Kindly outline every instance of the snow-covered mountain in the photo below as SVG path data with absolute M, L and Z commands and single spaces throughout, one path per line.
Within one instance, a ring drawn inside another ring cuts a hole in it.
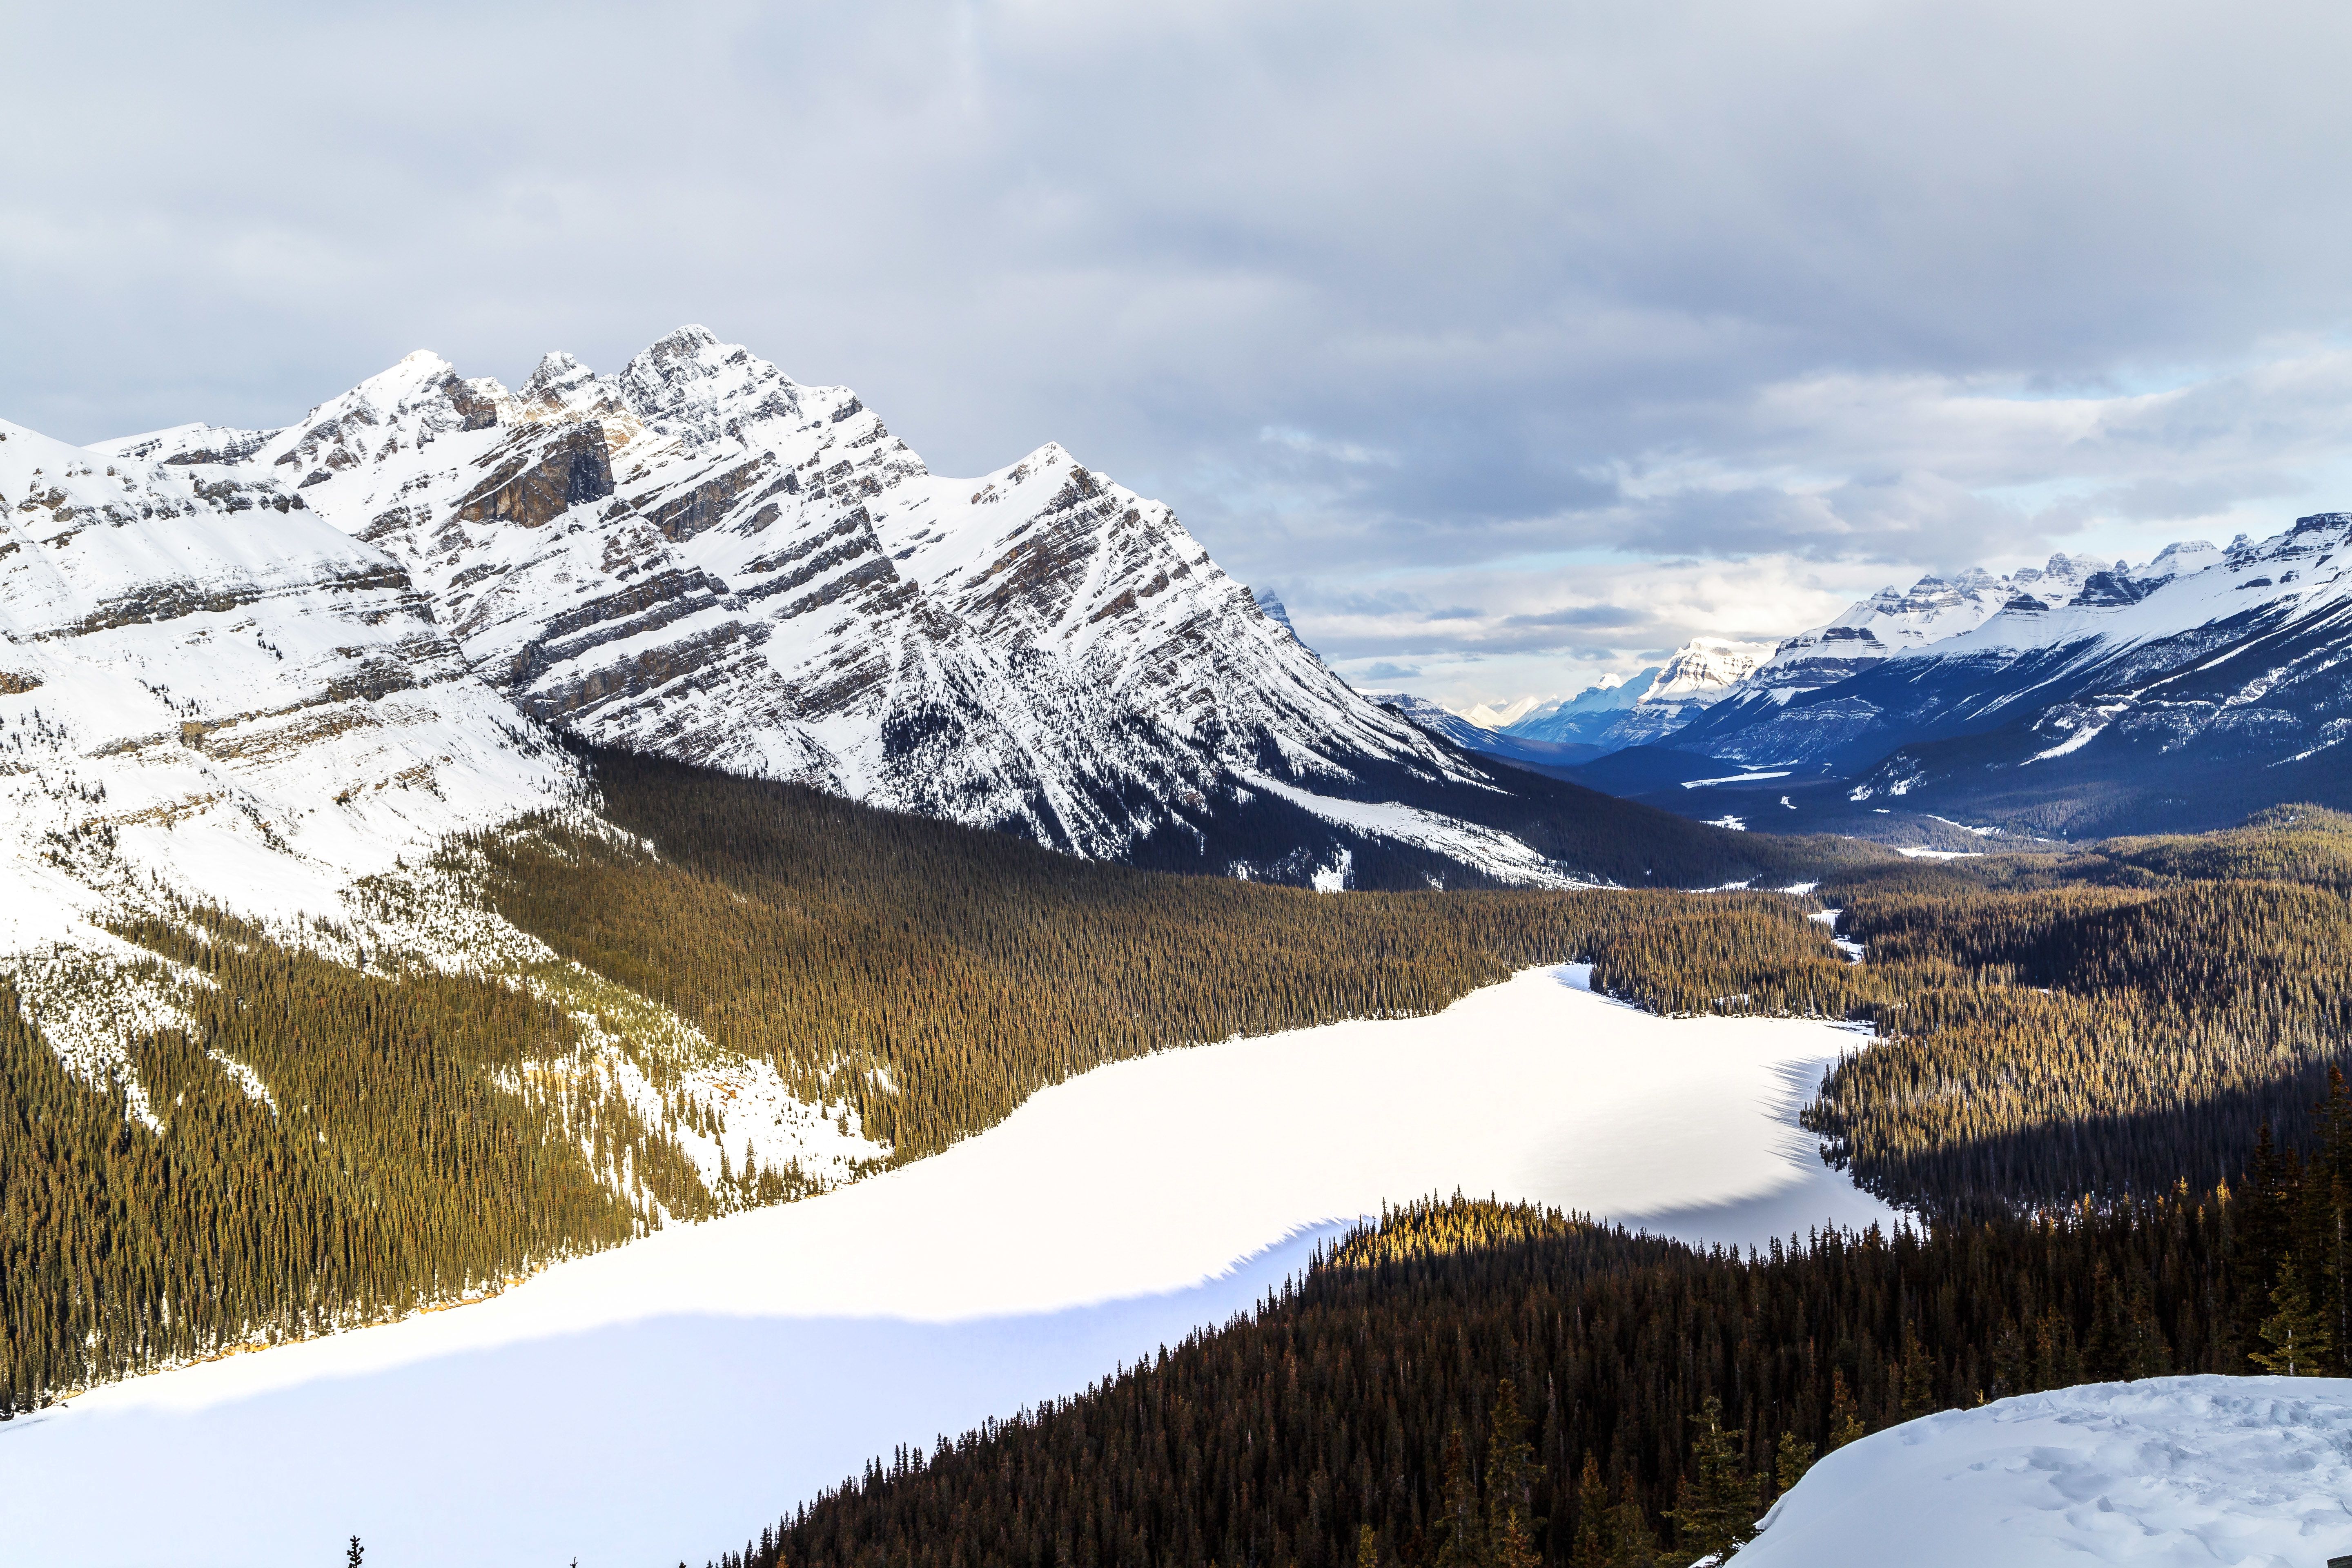
M 1773 652 L 1769 646 L 1715 637 L 1698 637 L 1678 649 L 1622 719 L 1607 731 L 1602 743 L 1621 747 L 1645 743 L 1680 729 L 1699 713 L 1731 696 Z
M 2282 800 L 2336 801 L 2345 790 L 2336 749 L 2352 731 L 2352 588 L 2342 577 L 2352 558 L 2352 513 L 2316 513 L 2262 542 L 2241 536 L 2223 551 L 2200 542 L 2174 545 L 2142 567 L 2055 559 L 2043 574 L 1915 589 L 1911 610 L 1868 601 L 1837 624 L 1871 636 L 1840 639 L 1854 651 L 1832 657 L 1832 638 L 1792 639 L 1748 688 L 1665 737 L 1664 747 L 1690 757 L 1789 771 L 1791 783 L 1838 781 L 1841 799 L 1874 812 L 1891 799 L 1911 808 L 2073 832 L 2216 825 Z M 1996 592 L 2005 596 L 1990 615 L 1977 613 Z
M 1906 591 L 1891 585 L 1851 606 L 1832 622 L 1784 640 L 1748 679 L 1741 697 L 1810 689 L 1844 679 L 1895 654 L 1917 650 L 1969 632 L 2015 603 L 2071 603 L 2088 595 L 2095 603 L 2139 597 L 2172 576 L 2196 572 L 2221 560 L 2221 552 L 2205 541 L 2175 542 L 2142 567 L 2081 555 L 2053 554 L 2043 568 L 2025 568 L 1999 577 L 1975 567 L 1944 577 L 1928 574 Z
M 1664 667 L 1656 665 L 1625 677 L 1612 673 L 1571 697 L 1538 705 L 1524 713 L 1509 726 L 1509 733 L 1524 739 L 1552 742 L 1593 744 L 1633 707 L 1660 677 Z
M 248 913 L 333 912 L 341 889 L 461 829 L 506 819 L 562 793 L 574 772 L 549 737 L 476 678 L 401 563 L 331 526 L 268 470 L 203 469 L 86 450 L 0 422 L 0 785 L 8 803 L 0 845 L 9 896 L 0 901 L 0 952 L 111 942 L 93 925 L 161 895 L 218 899 L 233 889 Z
M 433 852 L 452 833 L 491 826 L 562 800 L 577 788 L 576 769 L 551 737 L 475 677 L 400 563 L 324 522 L 295 490 L 268 473 L 207 472 L 80 449 L 0 422 L 0 967 L 60 1058 L 91 1083 L 118 1082 L 134 1119 L 162 1128 L 127 1053 L 134 1038 L 178 1019 L 153 955 L 113 934 L 118 922 L 214 903 L 317 944 L 348 937 L 361 882 Z
M 1520 740 L 1594 746 L 1600 753 L 1645 744 L 1676 731 L 1700 712 L 1735 693 L 1772 652 L 1769 646 L 1699 637 L 1676 650 L 1664 664 L 1625 678 L 1609 676 L 1569 700 L 1529 707 L 1499 730 L 1504 735 Z
M 863 801 L 1019 832 L 1082 855 L 1290 876 L 1378 831 L 1362 805 L 1409 800 L 1422 815 L 1485 816 L 1510 786 L 1344 685 L 1249 589 L 1224 574 L 1166 507 L 1128 491 L 1052 443 L 976 479 L 936 476 L 847 388 L 802 385 L 746 351 L 689 326 L 605 376 L 554 353 L 514 391 L 418 353 L 276 432 L 186 426 L 108 444 L 121 459 L 168 466 L 195 486 L 276 482 L 314 513 L 400 563 L 475 673 L 533 718 L 591 739 L 752 774 L 801 780 Z M 1555 880 L 1570 872 L 1517 842 L 1491 856 L 1423 823 L 1391 837 L 1509 880 Z
M 1545 700 L 1531 694 L 1498 705 L 1483 701 L 1456 711 L 1456 716 L 1472 725 L 1483 730 L 1496 731 L 1506 729 L 1537 708 L 1545 705 Z

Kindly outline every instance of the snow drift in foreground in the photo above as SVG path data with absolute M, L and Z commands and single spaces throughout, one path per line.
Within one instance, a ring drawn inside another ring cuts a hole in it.
M 1854 1034 L 1816 1022 L 1746 1019 L 1665 1020 L 1590 994 L 1584 965 L 1527 972 L 1430 1018 L 1352 1023 L 1183 1050 L 1104 1068 L 1034 1097 L 1000 1127 L 929 1159 L 817 1198 L 681 1229 L 553 1269 L 488 1302 L 121 1384 L 0 1428 L 0 1505 L 14 1562 L 257 1567 L 329 1562 L 355 1531 L 381 1563 L 697 1562 L 882 1453 L 1066 1393 L 1239 1310 L 1304 1261 L 1312 1241 L 1389 1202 L 1460 1189 L 1587 1210 L 1689 1237 L 1747 1243 L 1833 1220 L 1856 1226 L 1892 1216 L 1822 1166 L 1793 1113 Z
M 1736 1556 L 1738 1568 L 1988 1568 L 2128 1563 L 2146 1568 L 2315 1568 L 2352 1550 L 2352 1380 L 2198 1375 L 2079 1386 L 1926 1417 L 1869 1436 L 1826 1458 L 1775 1506 L 1759 1540 Z

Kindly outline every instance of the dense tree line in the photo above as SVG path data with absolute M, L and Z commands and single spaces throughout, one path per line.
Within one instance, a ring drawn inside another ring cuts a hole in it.
M 658 1212 L 705 1213 L 709 1197 L 672 1142 L 648 1131 L 588 1072 L 573 1026 L 556 1012 L 493 982 L 419 969 L 396 981 L 274 946 L 235 922 L 200 913 L 185 924 L 143 923 L 123 933 L 205 976 L 178 994 L 191 1023 L 135 1042 L 131 1066 L 164 1127 L 158 1134 L 131 1116 L 123 1084 L 75 1078 L 30 1025 L 15 988 L 0 981 L 0 1415 L 37 1406 L 59 1394 L 173 1361 L 364 1322 L 497 1285 L 550 1259 L 639 1236 Z M 527 1068 L 572 1073 L 574 1081 L 525 1085 Z
M 567 957 L 677 1009 L 729 1053 L 772 1063 L 796 1092 L 814 1100 L 846 1095 L 867 1133 L 912 1159 L 999 1121 L 1034 1090 L 1101 1064 L 1161 1048 L 1351 1018 L 1425 1015 L 1530 963 L 1592 959 L 1596 984 L 1670 1011 L 1696 1011 L 1727 994 L 1751 991 L 1779 1005 L 1830 1005 L 1808 988 L 1844 969 L 1825 929 L 1786 897 L 1642 892 L 1430 891 L 1328 896 L 1223 879 L 1149 873 L 1065 857 L 1016 838 L 866 807 L 797 785 L 734 778 L 662 760 L 608 752 L 593 753 L 604 816 L 634 837 L 558 816 L 468 846 L 490 868 L 487 893 L 502 914 Z
M 2236 1338 L 2254 1364 L 2271 1372 L 2298 1375 L 2352 1375 L 2352 1094 L 2341 1071 L 2331 1071 L 2326 1097 L 2315 1105 L 2306 1149 L 2278 1149 L 2266 1123 L 2234 1199 L 2233 1270 Z
M 812 792 L 607 753 L 598 764 L 608 814 L 641 842 L 598 824 L 553 820 L 458 847 L 500 910 L 601 975 L 677 1009 L 729 1054 L 774 1062 L 807 1100 L 854 1103 L 867 1131 L 909 1160 L 1001 1120 L 1032 1091 L 1102 1062 L 1169 1047 L 1350 1017 L 1428 1013 L 1529 963 L 1592 956 L 1600 984 L 1681 1003 L 1837 963 L 1824 930 L 1784 898 L 1713 899 L 1698 919 L 1672 893 L 1486 893 L 1325 895 L 1078 862 L 1009 837 L 873 810 Z M 556 1258 L 630 1239 L 649 1225 L 800 1189 L 775 1171 L 743 1194 L 708 1191 L 663 1121 L 635 1113 L 565 1015 L 497 981 L 415 967 L 360 971 L 275 945 L 237 922 L 199 910 L 181 921 L 144 921 L 121 933 L 204 980 L 170 983 L 187 1025 L 132 1042 L 128 1073 L 160 1113 L 160 1132 L 131 1116 L 126 1084 L 69 1074 L 10 991 L 0 1005 L 0 1413 L 179 1359 L 382 1318 L 481 1289 Z M 638 1064 L 660 1089 L 668 1067 L 651 1057 Z
M 2039 1204 L 2164 1190 L 2181 1179 L 2206 1188 L 2243 1170 L 2262 1124 L 2296 1131 L 2331 1069 L 2352 1062 L 2352 896 L 2342 878 L 2345 819 L 2328 815 L 2197 840 L 2131 840 L 2091 855 L 1975 871 L 1887 871 L 1822 889 L 1843 907 L 1840 931 L 1866 944 L 1868 963 L 1850 969 L 1836 1000 L 1842 1010 L 1876 1025 L 1878 1043 L 1835 1071 L 1809 1118 L 1865 1187 L 1906 1206 Z
M 736 1568 L 1134 1568 L 1225 1564 L 1644 1564 L 1727 1548 L 1814 1457 L 1877 1427 L 1936 1410 L 2087 1380 L 2241 1366 L 2230 1305 L 2225 1205 L 2168 1197 L 2122 1208 L 1944 1224 L 1929 1234 L 1813 1235 L 1743 1258 L 1604 1228 L 1549 1212 L 1458 1199 L 1414 1205 L 1355 1235 L 1245 1318 L 1188 1341 L 1072 1398 L 877 1462 L 726 1560 Z

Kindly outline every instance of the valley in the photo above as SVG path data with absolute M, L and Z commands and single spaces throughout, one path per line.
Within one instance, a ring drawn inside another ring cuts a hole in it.
M 1454 1188 L 1571 1208 L 1691 1238 L 1753 1247 L 1832 1221 L 1855 1227 L 1895 1218 L 1823 1168 L 1794 1118 L 1821 1071 L 1857 1040 L 1818 1021 L 1663 1018 L 1592 994 L 1581 967 L 1528 969 L 1422 1019 L 1346 1022 L 1208 1045 L 1099 1068 L 1034 1096 L 990 1132 L 832 1194 L 677 1228 L 540 1274 L 476 1304 L 116 1384 L 0 1427 L 0 1502 L 14 1547 L 46 1562 L 290 1566 L 313 1561 L 355 1530 L 388 1562 L 660 1562 L 857 1472 L 870 1457 L 1058 1398 L 1250 1307 L 1361 1215 Z
M 876 5 L 0 5 L 9 71 L 0 211 L 0 1568 L 2320 1568 L 2352 1559 L 2352 359 L 2340 104 L 2352 10 L 2192 6 Z
M 389 1561 L 666 1561 L 720 1540 L 732 1568 L 913 1561 L 978 1531 L 996 1561 L 1155 1562 L 1141 1531 L 1237 1559 L 1481 1564 L 1548 1518 L 1538 1559 L 1621 1568 L 1731 1545 L 1820 1457 L 1910 1431 L 1922 1417 L 2107 1378 L 2343 1371 L 2352 1330 L 2342 1194 L 2352 1175 L 2346 844 L 2333 768 L 2338 513 L 2265 541 L 1919 583 L 1775 647 L 1711 637 L 1569 701 L 1455 715 L 1409 693 L 1355 690 L 1303 642 L 1279 598 L 1227 577 L 1171 513 L 1048 445 L 977 480 L 937 477 L 862 404 L 688 327 L 602 376 L 557 353 L 515 391 L 419 353 L 274 431 L 192 426 L 82 448 L 0 426 L 0 1500 L 44 1561 L 303 1563 L 356 1529 Z M 1287 1342 L 1322 1403 L 1265 1406 L 1282 1447 L 1164 1411 L 1267 1397 L 1227 1380 Z M 1530 1421 L 1540 1459 L 1510 1459 L 1508 1377 L 1582 1389 Z M 1663 1289 L 1688 1331 L 1678 1346 L 1625 1314 L 1634 1278 Z M 1092 1436 L 1116 1410 L 1160 1433 L 1166 1464 Z M 1386 1387 L 1376 1441 L 1330 1390 Z M 1247 1492 L 1177 1487 L 1171 1467 L 1255 1478 Z M 1441 1365 L 1402 1347 L 1445 1331 L 1476 1352 Z M 1054 1481 L 1009 1492 L 989 1476 L 1052 1458 Z M 1507 1302 L 1581 1302 L 1538 1333 Z M 1448 1458 L 1449 1426 L 1505 1448 Z

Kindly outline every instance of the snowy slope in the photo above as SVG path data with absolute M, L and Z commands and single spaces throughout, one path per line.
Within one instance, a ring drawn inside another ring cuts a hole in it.
M 1570 743 L 1597 743 L 1608 728 L 1619 721 L 1664 673 L 1664 666 L 1647 668 L 1625 678 L 1611 672 L 1595 684 L 1560 701 L 1536 705 L 1512 722 L 1506 731 L 1513 736 L 1534 741 Z
M 1831 623 L 1784 640 L 1746 682 L 1750 690 L 1782 692 L 1813 689 L 1847 678 L 1887 657 L 1920 649 L 1971 631 L 2023 596 L 2045 603 L 2073 601 L 2094 577 L 2118 572 L 2144 588 L 2184 570 L 2197 570 L 2219 557 L 2210 545 L 2198 542 L 2171 545 L 2153 562 L 2136 571 L 2121 561 L 2110 564 L 2086 556 L 2054 554 L 2042 569 L 2028 568 L 1999 576 L 1975 567 L 1946 578 L 1928 574 L 1906 591 L 1891 585 L 1855 604 Z
M 935 476 L 848 388 L 804 386 L 739 347 L 689 326 L 604 377 L 553 353 L 514 392 L 419 353 L 274 433 L 186 427 L 111 444 L 223 482 L 275 473 L 323 518 L 394 554 L 428 596 L 473 670 L 533 716 L 594 739 L 752 774 L 796 779 L 872 803 L 1019 832 L 1086 855 L 1120 858 L 1157 833 L 1209 843 L 1247 811 L 1233 783 L 1240 768 L 1271 773 L 1318 795 L 1373 802 L 1394 797 L 1401 780 L 1492 788 L 1412 725 L 1360 699 L 1202 550 L 1166 507 L 1132 494 L 1053 444 L 976 479 Z
M 452 834 L 489 829 L 576 800 L 584 782 L 551 735 L 476 677 L 401 563 L 327 522 L 276 475 L 101 454 L 0 423 L 0 967 L 47 1045 L 86 1080 L 121 1086 L 142 1136 L 169 1136 L 168 1117 L 150 1102 L 131 1051 L 139 1037 L 182 1021 L 183 987 L 204 984 L 112 933 L 110 924 L 207 904 L 264 925 L 277 939 L 362 966 L 399 954 L 505 976 L 580 1016 L 637 1115 L 656 1121 L 691 1097 L 718 1133 L 682 1140 L 716 1190 L 719 1137 L 835 1181 L 883 1154 L 831 1109 L 794 1101 L 769 1063 L 736 1061 L 663 1008 L 577 968 L 481 908 L 433 863 Z M 252 1069 L 222 1058 L 221 1069 L 257 1100 L 273 1091 Z M 631 1051 L 661 1058 L 669 1090 L 656 1090 Z
M 461 829 L 495 824 L 546 804 L 572 786 L 572 768 L 541 732 L 474 677 L 398 563 L 332 527 L 268 475 L 216 475 L 79 449 L 0 423 L 0 791 L 8 805 L 0 827 L 0 955 L 65 942 L 107 950 L 115 941 L 91 925 L 167 895 L 219 902 L 257 918 L 341 913 L 341 889 Z
M 1857 1226 L 1892 1217 L 1822 1165 L 1794 1114 L 1854 1034 L 1815 1021 L 1660 1018 L 1591 994 L 1581 968 L 1530 971 L 1422 1020 L 1352 1023 L 1189 1049 L 1102 1068 L 1036 1095 L 1000 1126 L 933 1158 L 830 1194 L 679 1230 L 552 1269 L 482 1304 L 119 1384 L 0 1428 L 0 1513 L 24 1562 L 273 1568 L 332 1560 L 347 1533 L 363 1534 L 373 1563 L 698 1561 L 901 1441 L 923 1442 L 1084 1384 L 1240 1308 L 1305 1258 L 1297 1238 L 1403 1199 L 1462 1187 L 1614 1215 L 1694 1238 L 1750 1244 L 1829 1220 Z
M 2352 1551 L 2352 1380 L 2197 1376 L 2080 1386 L 1927 1417 L 1873 1435 L 1828 1456 L 1772 1509 L 1759 1538 L 1736 1556 L 1740 1568 L 1873 1568 L 1896 1562 L 1916 1568 L 2074 1568 L 2110 1563 L 2146 1568 L 2315 1568 Z
M 2019 573 L 1997 611 L 1975 619 L 1999 584 L 1939 596 L 1913 612 L 1849 615 L 1864 655 L 1829 657 L 1830 640 L 1795 640 L 1739 692 L 1674 734 L 1674 748 L 1750 767 L 1794 768 L 1799 782 L 1838 784 L 1837 799 L 1869 812 L 1891 802 L 1964 820 L 2068 832 L 2126 832 L 2225 826 L 2264 805 L 2302 798 L 2339 805 L 2349 785 L 2334 759 L 2352 728 L 2352 584 L 2345 581 L 2352 513 L 2317 513 L 2268 540 L 2175 545 L 2141 567 L 2058 560 L 2032 582 Z M 1789 829 L 1829 825 L 1801 799 Z

